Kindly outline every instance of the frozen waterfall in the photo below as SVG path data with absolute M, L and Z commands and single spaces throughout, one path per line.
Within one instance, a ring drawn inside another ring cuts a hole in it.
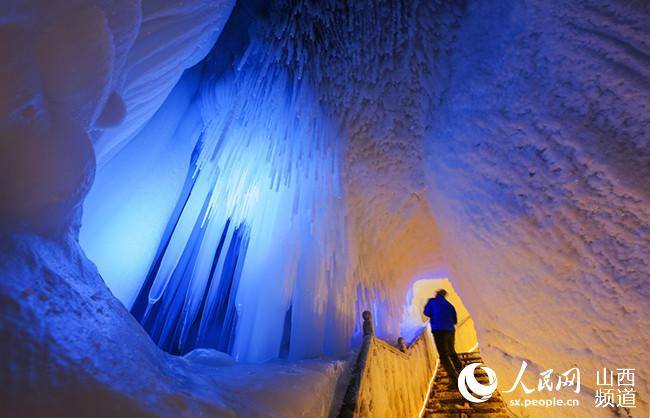
M 200 112 L 200 130 L 175 129 L 172 141 L 191 142 L 186 136 L 198 135 L 183 184 L 164 228 L 144 281 L 132 306 L 132 312 L 159 345 L 171 353 L 184 353 L 196 347 L 212 347 L 232 354 L 240 360 L 259 361 L 284 355 L 300 358 L 318 355 L 339 353 L 347 349 L 352 330 L 335 326 L 337 318 L 354 316 L 354 301 L 343 301 L 349 268 L 343 198 L 340 189 L 341 135 L 320 108 L 310 86 L 297 74 L 291 74 L 274 60 L 273 49 L 256 40 L 251 43 L 236 69 L 218 77 L 210 77 L 210 64 L 205 65 L 199 88 L 188 107 L 188 113 Z M 101 268 L 104 254 L 91 254 Z M 82 240 L 92 240 L 82 230 Z M 109 286 L 113 277 L 105 276 Z M 84 226 L 94 220 L 87 217 Z

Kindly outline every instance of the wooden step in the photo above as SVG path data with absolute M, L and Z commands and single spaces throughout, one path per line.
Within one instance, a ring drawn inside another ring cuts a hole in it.
M 486 401 L 482 403 L 472 403 L 463 398 L 458 389 L 447 389 L 450 379 L 445 369 L 440 367 L 433 383 L 425 409 L 424 416 L 431 418 L 460 418 L 483 417 L 508 418 L 512 417 L 507 408 L 500 393 L 496 392 Z M 479 352 L 472 352 L 470 353 L 458 353 L 460 358 L 464 365 L 472 363 L 484 363 Z M 478 368 L 474 374 L 478 382 L 485 385 L 489 383 L 489 377 L 484 371 Z
M 475 408 L 473 407 L 465 409 L 464 408 L 444 407 L 434 409 L 435 413 L 444 413 L 442 414 L 456 413 L 457 414 L 464 413 L 472 417 L 480 414 L 484 415 L 493 414 L 508 414 L 507 410 L 503 407 L 489 407 Z
M 475 371 L 474 376 L 479 377 L 488 377 L 487 373 L 486 373 L 483 371 Z M 447 377 L 448 375 L 447 371 L 441 370 L 437 373 L 437 377 L 442 377 L 440 378 Z
M 475 356 L 473 355 L 465 356 L 460 355 L 458 356 L 460 360 L 469 363 L 480 362 L 482 363 L 483 361 L 481 356 Z
M 452 397 L 437 397 L 434 399 L 430 399 L 428 403 L 432 405 L 437 403 L 441 405 L 454 404 L 461 404 L 469 402 L 460 395 Z M 490 399 L 482 403 L 472 404 L 471 405 L 490 407 L 494 406 L 497 407 L 502 407 L 503 403 L 501 398 L 497 398 L 491 397 Z
M 458 390 L 452 390 L 446 389 L 444 390 L 433 391 L 429 399 L 445 399 L 458 398 L 463 399 L 462 396 Z M 499 392 L 495 392 L 490 398 L 498 401 L 502 401 L 503 399 Z
M 478 376 L 476 380 L 484 385 L 489 384 L 489 378 L 486 376 Z M 438 380 L 437 378 L 434 383 L 440 383 L 444 385 L 448 384 L 450 381 L 449 377 L 443 377 Z

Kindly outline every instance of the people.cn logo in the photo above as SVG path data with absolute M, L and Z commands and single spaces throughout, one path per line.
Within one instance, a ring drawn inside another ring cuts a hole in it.
M 497 380 L 496 373 L 491 369 L 485 366 L 481 366 L 481 363 L 472 363 L 468 365 L 460 372 L 458 380 L 458 388 L 463 397 L 469 401 L 476 403 L 481 403 L 486 401 L 490 398 L 497 388 Z M 484 385 L 478 382 L 474 374 L 475 370 L 479 366 L 484 370 L 488 377 L 488 384 Z

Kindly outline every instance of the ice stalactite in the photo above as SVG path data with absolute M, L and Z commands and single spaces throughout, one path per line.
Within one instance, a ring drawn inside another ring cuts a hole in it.
M 333 14 L 326 3 L 313 7 L 305 1 L 294 4 L 278 3 L 250 31 L 254 40 L 236 54 L 238 62 L 233 66 L 224 62 L 224 49 L 215 48 L 209 59 L 185 74 L 152 120 L 110 160 L 100 165 L 94 188 L 86 201 L 81 241 L 116 296 L 131 308 L 161 346 L 179 354 L 195 346 L 210 346 L 256 360 L 283 355 L 296 358 L 347 351 L 359 311 L 372 309 L 380 337 L 397 337 L 408 282 L 435 264 L 436 235 L 426 203 L 413 192 L 424 187 L 416 159 L 420 149 L 420 139 L 410 131 L 420 125 L 395 123 L 394 112 L 414 108 L 411 96 L 426 84 L 418 76 L 404 81 L 405 68 L 428 68 L 407 46 L 420 12 L 436 15 L 438 6 L 404 7 L 399 3 L 382 4 L 376 15 L 351 4 Z M 423 36 L 442 29 L 424 22 L 416 32 Z M 381 34 L 360 28 L 381 28 L 385 24 L 398 35 Z M 388 164 L 380 161 L 387 152 L 391 156 Z M 230 247 L 241 237 L 241 247 Z M 371 76 L 372 91 L 364 80 Z M 222 75 L 224 67 L 234 69 Z
M 357 285 L 356 299 L 358 311 L 371 310 L 377 323 L 377 333 L 383 337 L 398 337 L 407 289 L 415 277 L 442 274 L 445 267 L 440 255 L 436 226 L 425 196 L 426 184 L 420 158 L 424 145 L 424 130 L 428 116 L 438 105 L 449 70 L 445 56 L 462 12 L 462 2 L 405 2 L 399 1 L 367 2 L 332 0 L 318 1 L 299 0 L 272 2 L 269 13 L 278 42 L 283 42 L 282 60 L 307 76 L 318 89 L 320 101 L 343 125 L 349 138 L 343 163 L 350 245 L 355 260 L 353 280 Z
M 385 3 L 372 14 L 366 6 L 275 2 L 263 19 L 249 28 L 255 41 L 242 43 L 241 50 L 217 45 L 207 60 L 185 72 L 154 117 L 130 140 L 120 141 L 116 132 L 106 132 L 102 138 L 122 151 L 106 153 L 84 207 L 81 242 L 116 296 L 141 319 L 159 344 L 172 352 L 182 352 L 196 344 L 236 351 L 269 337 L 284 355 L 300 357 L 347 350 L 358 311 L 373 310 L 381 337 L 397 337 L 406 284 L 420 272 L 423 259 L 433 259 L 436 237 L 425 202 L 410 191 L 424 187 L 412 158 L 419 153 L 420 141 L 409 132 L 414 124 L 395 124 L 394 111 L 413 108 L 411 94 L 426 84 L 417 79 L 402 80 L 408 66 L 427 67 L 407 46 L 420 12 L 436 15 L 436 5 L 402 7 L 401 3 Z M 246 277 L 257 275 L 271 263 L 275 266 L 271 283 L 286 287 L 281 299 L 266 301 L 269 317 L 250 309 L 234 311 L 238 301 L 256 300 L 266 289 Z M 246 255 L 235 276 L 211 271 L 224 268 L 235 229 L 241 232 Z M 216 321 L 217 317 L 230 322 L 206 332 L 215 340 L 199 341 L 198 321 Z M 259 240 L 260 233 L 292 250 L 297 262 L 285 267 L 286 252 Z M 309 204 L 315 208 L 311 235 L 305 235 Z M 428 24 L 426 18 L 416 33 L 431 34 L 440 28 Z M 392 155 L 389 165 L 376 160 L 386 153 Z M 272 229 L 279 218 L 293 223 Z M 309 294 L 299 301 L 291 296 L 299 291 Z M 298 331 L 310 334 L 309 344 L 299 345 L 305 339 Z M 224 305 L 213 306 L 206 303 L 214 297 Z M 415 235 L 416 246 L 402 244 Z M 326 197 L 339 194 L 339 182 L 343 184 L 339 200 Z M 325 222 L 339 230 L 325 232 Z M 249 318 L 248 326 L 239 327 L 243 317 Z M 232 56 L 240 57 L 234 67 L 229 63 Z M 230 74 L 222 74 L 224 67 L 234 68 Z M 392 146 L 394 138 L 400 138 L 400 146 Z M 368 90 L 367 76 L 375 88 Z M 386 25 L 387 33 L 375 32 Z M 94 148 L 102 155 L 100 142 Z M 293 202 L 300 202 L 294 214 Z
M 350 318 L 355 304 L 341 302 L 348 277 L 347 240 L 340 185 L 341 135 L 318 106 L 318 101 L 308 84 L 277 62 L 273 49 L 254 40 L 234 71 L 219 77 L 204 77 L 199 99 L 204 129 L 193 153 L 190 171 L 151 268 L 132 310 L 158 344 L 170 352 L 183 353 L 196 347 L 212 347 L 232 353 L 241 360 L 262 360 L 277 357 L 282 349 L 291 357 L 305 357 L 346 350 L 351 331 L 332 326 L 343 315 Z

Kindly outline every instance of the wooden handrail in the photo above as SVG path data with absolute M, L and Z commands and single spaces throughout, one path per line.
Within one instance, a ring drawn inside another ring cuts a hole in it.
M 412 362 L 421 366 L 424 360 L 428 372 L 432 373 L 435 366 L 434 355 L 435 350 L 432 346 L 431 338 L 424 326 L 410 346 L 402 345 L 402 349 L 396 347 L 388 342 L 374 336 L 374 328 L 372 324 L 372 314 L 367 310 L 363 314 L 364 324 L 363 329 L 364 333 L 363 340 L 356 361 L 353 366 L 350 380 L 339 415 L 340 418 L 349 418 L 363 416 L 369 416 L 367 409 L 364 413 L 360 404 L 364 389 L 372 394 L 372 388 L 368 388 L 372 381 L 366 378 L 370 373 L 368 369 L 372 366 L 369 357 L 371 352 L 389 353 L 400 361 L 408 363 Z M 426 380 L 423 384 L 422 392 L 428 392 L 428 375 Z M 419 349 L 413 358 L 414 348 L 424 344 L 424 350 Z M 397 387 L 392 389 L 396 391 L 406 389 Z M 423 354 L 428 358 L 422 359 Z
M 468 315 L 456 325 L 456 331 L 457 331 L 471 319 L 471 317 L 472 316 Z
M 372 322 L 372 316 L 370 311 L 364 311 L 362 315 L 363 319 L 363 340 L 355 363 L 352 368 L 350 382 L 347 389 L 339 415 L 340 418 L 344 418 L 353 417 L 356 408 L 358 395 L 359 395 L 362 377 L 366 366 L 368 356 L 374 335 L 374 326 Z
M 354 417 L 354 413 L 356 408 L 358 396 L 360 391 L 362 376 L 366 366 L 369 351 L 373 336 L 364 336 L 364 338 L 355 363 L 351 372 L 350 382 L 345 394 L 339 415 L 340 418 L 349 418 Z

